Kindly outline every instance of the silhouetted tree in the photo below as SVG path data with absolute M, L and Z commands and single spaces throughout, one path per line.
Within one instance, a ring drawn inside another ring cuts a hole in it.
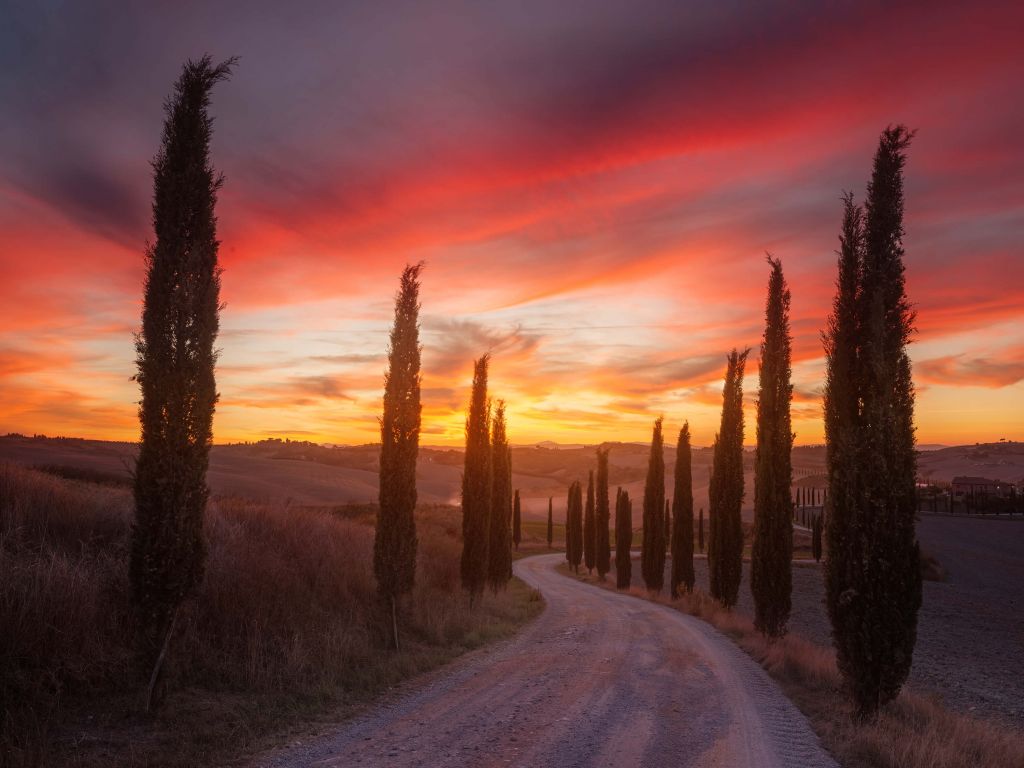
M 610 570 L 610 543 L 609 539 L 610 519 L 608 480 L 608 466 L 609 448 L 598 448 L 597 453 L 598 467 L 597 471 L 596 502 L 596 566 L 599 577 L 602 581 Z
M 470 407 L 466 425 L 466 445 L 462 483 L 463 545 L 460 568 L 462 586 L 469 592 L 471 605 L 483 591 L 488 575 L 488 550 L 492 497 L 492 453 L 490 443 L 490 404 L 487 393 L 489 354 L 485 354 L 474 363 L 474 376 Z
M 513 504 L 513 525 L 512 536 L 515 549 L 518 551 L 522 538 L 521 527 L 521 507 L 520 494 L 517 488 L 514 493 Z
M 417 500 L 416 467 L 421 416 L 420 390 L 419 297 L 421 263 L 404 269 L 395 306 L 395 317 L 391 335 L 381 421 L 381 448 L 379 478 L 379 506 L 374 545 L 374 570 L 380 595 L 391 608 L 395 648 L 399 647 L 397 600 L 412 590 L 415 580 L 417 540 L 414 512 Z
M 621 488 L 617 489 L 616 509 L 616 555 L 615 560 L 617 589 L 628 589 L 631 582 L 631 549 L 633 533 L 632 528 L 632 505 L 627 492 Z
M 827 453 L 831 506 L 828 522 L 827 601 L 839 667 L 853 694 L 859 717 L 870 717 L 897 695 L 909 672 L 916 639 L 917 616 L 921 601 L 921 578 L 915 528 L 915 439 L 913 421 L 914 392 L 907 346 L 913 331 L 914 314 L 906 297 L 903 258 L 903 170 L 912 134 L 901 125 L 882 132 L 863 216 L 849 198 L 845 198 L 837 293 L 824 339 L 828 370 L 825 390 Z
M 567 516 L 567 541 L 571 542 L 571 547 L 568 551 L 569 563 L 577 574 L 583 557 L 583 501 L 581 484 L 577 481 L 570 486 Z
M 179 606 L 200 582 L 204 569 L 203 517 L 209 494 L 206 479 L 217 395 L 214 370 L 217 354 L 213 346 L 219 330 L 220 282 L 215 207 L 222 180 L 212 166 L 210 156 L 212 121 L 208 111 L 212 86 L 230 76 L 235 58 L 214 66 L 209 56 L 186 63 L 167 103 L 161 145 L 153 162 L 154 188 L 152 212 L 155 240 L 146 253 L 146 272 L 141 331 L 136 335 L 137 379 L 141 390 L 140 417 L 141 441 L 134 476 L 135 519 L 132 531 L 129 573 L 140 660 L 151 676 L 145 704 L 148 710 L 162 694 L 162 663 L 170 642 Z
M 769 256 L 770 274 L 766 307 L 766 322 L 761 348 L 757 410 L 757 444 L 755 464 L 754 532 L 751 561 L 751 588 L 755 609 L 755 625 L 768 639 L 784 636 L 791 608 L 792 572 L 792 472 L 791 455 L 793 439 L 790 410 L 792 395 L 791 372 L 791 338 L 789 322 L 790 293 L 784 277 L 781 262 Z
M 710 536 L 708 550 L 710 593 L 725 607 L 735 606 L 742 575 L 743 536 L 741 514 L 744 491 L 743 460 L 743 433 L 742 384 L 748 349 L 741 353 L 734 349 L 729 356 L 723 392 L 723 407 L 720 430 L 714 443 L 713 464 L 709 493 Z
M 679 597 L 679 587 L 683 586 L 686 592 L 692 591 L 695 579 L 693 559 L 693 529 L 694 525 L 693 508 L 691 455 L 689 426 L 687 421 L 680 432 L 678 438 L 674 480 L 672 536 L 671 541 L 671 551 L 672 567 L 670 589 L 673 598 Z
M 816 561 L 820 562 L 822 555 L 822 515 L 820 514 L 815 516 L 812 529 L 812 555 Z
M 493 417 L 491 442 L 492 456 L 492 496 L 489 529 L 488 560 L 488 583 L 494 593 L 505 588 L 512 575 L 511 544 L 512 502 L 511 473 L 511 454 L 507 434 L 504 401 L 499 400 Z
M 664 469 L 662 420 L 659 416 L 654 425 L 644 492 L 643 513 L 643 532 L 641 558 L 642 577 L 648 590 L 658 592 L 662 589 L 664 578 L 664 565 L 666 551 L 664 521 Z
M 594 473 L 591 469 L 589 474 L 583 528 L 584 563 L 588 570 L 591 574 L 596 563 L 596 540 L 595 507 Z
M 670 551 L 671 533 L 671 516 L 670 499 L 666 497 L 665 499 L 664 522 L 663 540 L 665 543 L 666 551 Z
M 552 497 L 549 497 L 549 505 L 547 523 L 547 542 L 549 550 L 553 545 L 553 501 Z

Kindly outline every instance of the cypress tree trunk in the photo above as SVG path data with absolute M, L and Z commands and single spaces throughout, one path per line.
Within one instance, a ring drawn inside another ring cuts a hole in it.
M 616 573 L 616 584 L 618 589 L 629 589 L 631 582 L 631 548 L 633 532 L 632 527 L 632 506 L 627 492 L 619 488 L 617 492 L 616 507 L 616 555 L 615 559 Z
M 594 473 L 591 469 L 589 476 L 583 526 L 583 537 L 584 563 L 590 574 L 596 564 L 596 537 Z
M 599 448 L 597 452 L 598 466 L 597 474 L 596 523 L 596 566 L 599 578 L 603 581 L 610 568 L 610 543 L 609 538 L 610 518 L 608 482 L 608 466 L 609 448 Z
M 167 104 L 161 146 L 154 161 L 153 221 L 155 240 L 147 251 L 142 328 L 135 338 L 137 379 L 141 390 L 140 418 L 141 440 L 134 476 L 134 521 L 131 540 L 129 579 L 137 630 L 139 660 L 151 677 L 146 709 L 162 697 L 162 666 L 179 606 L 202 580 L 206 554 L 203 539 L 203 519 L 209 492 L 206 480 L 216 399 L 214 343 L 219 330 L 220 282 L 215 206 L 222 180 L 212 167 L 210 157 L 211 120 L 208 111 L 212 86 L 230 76 L 234 58 L 214 67 L 208 55 L 197 62 L 186 63 Z
M 513 524 L 512 537 L 515 548 L 518 551 L 522 538 L 521 527 L 521 507 L 520 494 L 517 488 L 514 493 L 513 502 Z
M 784 635 L 791 609 L 792 572 L 792 545 L 791 498 L 792 474 L 791 455 L 793 439 L 790 410 L 792 395 L 791 372 L 791 339 L 789 321 L 790 293 L 784 277 L 781 262 L 768 257 L 771 270 L 769 279 L 765 329 L 761 349 L 757 419 L 757 448 L 755 468 L 755 509 L 751 575 L 751 588 L 755 606 L 755 625 L 767 638 L 774 639 Z
M 911 135 L 902 125 L 883 132 L 877 152 L 863 217 L 848 196 L 845 202 L 837 294 L 824 338 L 828 367 L 826 386 L 826 437 L 831 509 L 828 531 L 829 556 L 826 568 L 827 601 L 840 670 L 852 691 L 859 717 L 870 717 L 897 694 L 908 676 L 916 638 L 917 615 L 921 602 L 921 582 L 914 516 L 916 459 L 913 419 L 914 391 L 907 348 L 913 329 L 914 314 L 906 297 L 903 260 L 903 170 Z
M 412 590 L 415 578 L 417 541 L 414 513 L 417 500 L 416 467 L 421 416 L 420 390 L 419 297 L 419 277 L 423 264 L 405 267 L 395 307 L 395 318 L 390 337 L 389 362 L 386 375 L 381 424 L 381 449 L 379 479 L 379 506 L 374 545 L 374 570 L 380 596 L 392 608 L 395 649 L 398 650 L 397 603 L 400 597 Z
M 748 349 L 741 353 L 734 349 L 729 355 L 723 395 L 723 407 L 720 431 L 715 440 L 711 480 L 709 490 L 710 535 L 708 549 L 710 593 L 725 607 L 735 606 L 742 575 L 743 539 L 741 513 L 744 492 L 742 382 Z
M 553 501 L 552 497 L 549 497 L 549 505 L 547 523 L 547 543 L 549 550 L 553 545 Z
M 488 551 L 488 583 L 495 594 L 506 587 L 512 573 L 511 556 L 512 495 L 511 482 L 511 457 L 507 434 L 504 402 L 499 399 L 492 424 L 492 493 Z
M 680 585 L 688 592 L 692 592 L 695 580 L 693 557 L 693 526 L 692 469 L 689 426 L 687 421 L 681 430 L 678 438 L 674 480 L 673 515 L 671 545 L 672 570 L 670 587 L 672 598 L 678 597 Z
M 659 593 L 662 588 L 664 580 L 664 565 L 666 549 L 664 523 L 664 469 L 662 419 L 658 418 L 654 425 L 644 494 L 643 511 L 643 531 L 641 561 L 643 579 L 648 590 Z
M 489 355 L 485 354 L 475 362 L 472 395 L 466 427 L 466 447 L 462 482 L 463 546 L 460 568 L 462 586 L 469 593 L 471 605 L 482 592 L 486 582 L 488 567 L 488 548 L 492 498 L 492 454 L 490 444 L 490 405 L 487 393 Z
M 567 514 L 568 526 L 567 532 L 571 546 L 569 553 L 569 560 L 574 572 L 578 573 L 583 556 L 583 512 L 582 487 L 577 480 L 570 488 Z

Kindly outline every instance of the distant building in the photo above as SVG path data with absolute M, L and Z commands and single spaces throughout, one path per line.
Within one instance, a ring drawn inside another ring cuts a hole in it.
M 959 476 L 952 479 L 952 495 L 957 498 L 983 496 L 1006 498 L 1015 494 L 1015 486 L 1011 483 L 986 478 L 970 476 Z

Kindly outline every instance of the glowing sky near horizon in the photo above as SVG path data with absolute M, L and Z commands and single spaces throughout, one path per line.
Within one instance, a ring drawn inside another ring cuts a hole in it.
M 645 440 L 660 413 L 673 433 L 688 417 L 697 444 L 710 444 L 717 426 L 726 353 L 732 347 L 754 346 L 745 386 L 753 405 L 769 251 L 782 259 L 792 292 L 796 442 L 820 443 L 823 363 L 819 333 L 831 303 L 842 190 L 863 196 L 879 131 L 897 121 L 918 129 L 907 166 L 907 284 L 920 329 L 912 349 L 920 443 L 1024 439 L 1024 60 L 1020 47 L 1024 9 L 1019 3 L 625 3 L 604 1 L 566 3 L 74 3 L 15 3 L 0 33 L 0 430 L 130 440 L 138 438 L 132 333 L 138 327 L 151 186 L 149 162 L 159 141 L 163 101 L 186 57 L 241 55 L 236 75 L 213 93 L 215 165 L 227 176 L 218 207 L 224 271 L 216 442 L 276 436 L 339 443 L 375 441 L 393 296 L 402 265 L 424 259 L 422 337 L 424 347 L 423 442 L 460 445 L 474 357 L 492 351 L 492 393 L 507 400 L 513 442 Z

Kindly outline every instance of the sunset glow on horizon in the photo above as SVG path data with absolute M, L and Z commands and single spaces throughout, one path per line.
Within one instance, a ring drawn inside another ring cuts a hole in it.
M 216 443 L 276 437 L 348 444 L 376 442 L 394 294 L 403 265 L 422 261 L 423 444 L 461 446 L 474 358 L 492 352 L 491 394 L 506 401 L 512 443 L 648 441 L 653 419 L 664 414 L 671 439 L 688 418 L 696 445 L 709 445 L 718 426 L 726 353 L 751 346 L 745 386 L 747 443 L 753 444 L 758 355 L 768 274 L 766 251 L 781 259 L 792 293 L 795 443 L 822 443 L 821 393 L 825 367 L 820 336 L 833 299 L 842 191 L 863 199 L 879 132 L 895 122 L 917 129 L 906 171 L 906 290 L 918 313 L 913 359 L 920 444 L 1024 439 L 1024 62 L 1019 46 L 1024 10 L 1018 4 L 867 4 L 688 9 L 668 2 L 656 13 L 638 14 L 627 4 L 604 2 L 531 7 L 470 5 L 338 8 L 328 2 L 306 16 L 272 4 L 246 12 L 201 7 L 126 9 L 119 24 L 102 23 L 84 6 L 50 13 L 21 8 L 0 36 L 4 122 L 0 169 L 0 431 L 123 440 L 138 439 L 133 333 L 139 325 L 152 182 L 150 162 L 159 142 L 163 103 L 185 58 L 241 56 L 235 75 L 213 91 L 214 164 L 226 176 L 217 209 L 223 273 Z M 46 53 L 56 44 L 66 52 L 59 63 Z

